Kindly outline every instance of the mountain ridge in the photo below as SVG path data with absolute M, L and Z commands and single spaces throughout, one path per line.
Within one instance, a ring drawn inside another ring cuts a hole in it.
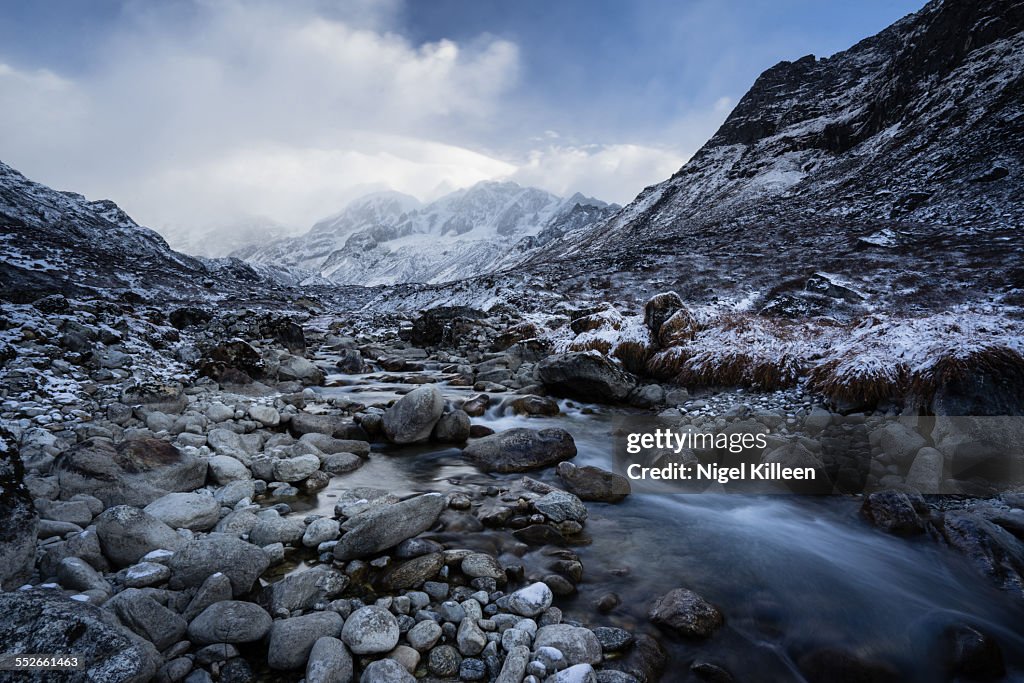
M 934 0 L 918 12 L 826 59 L 810 56 L 776 65 L 763 72 L 713 137 L 670 179 L 648 188 L 608 221 L 580 234 L 554 241 L 526 257 L 518 268 L 543 277 L 562 291 L 591 291 L 598 280 L 611 279 L 612 289 L 628 297 L 673 288 L 693 300 L 755 300 L 758 308 L 771 310 L 781 296 L 799 300 L 793 313 L 819 310 L 804 292 L 806 278 L 822 270 L 850 277 L 870 296 L 870 306 L 926 308 L 970 300 L 1017 301 L 1021 254 L 1011 243 L 1024 219 L 1024 206 L 1019 200 L 1024 150 L 1024 2 Z M 936 275 L 957 286 L 951 300 L 922 291 Z M 906 281 L 899 286 L 907 295 L 891 291 L 902 267 Z M 891 247 L 882 246 L 885 231 L 899 236 Z M 991 272 L 1003 265 L 1008 271 L 1004 278 Z M 777 266 L 776 274 L 757 261 Z
M 537 188 L 523 187 L 511 181 L 489 180 L 453 192 L 425 204 L 410 196 L 394 192 L 374 193 L 352 201 L 342 212 L 317 222 L 306 234 L 236 251 L 233 255 L 254 264 L 271 264 L 316 273 L 337 284 L 388 285 L 411 282 L 440 283 L 497 270 L 537 246 L 580 227 L 582 221 L 593 222 L 607 218 L 617 207 L 577 193 L 566 199 Z

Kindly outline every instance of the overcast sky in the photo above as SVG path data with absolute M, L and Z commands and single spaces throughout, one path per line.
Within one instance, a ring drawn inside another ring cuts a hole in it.
M 919 7 L 921 0 L 615 0 L 372 0 L 263 2 L 235 0 L 17 2 L 0 0 L 0 160 L 51 186 L 115 200 L 139 221 L 173 236 L 270 221 L 298 231 L 368 191 L 391 188 L 426 199 L 484 179 L 507 177 L 561 194 L 580 192 L 625 204 L 643 188 L 670 176 L 714 131 L 759 73 L 780 60 L 839 52 Z

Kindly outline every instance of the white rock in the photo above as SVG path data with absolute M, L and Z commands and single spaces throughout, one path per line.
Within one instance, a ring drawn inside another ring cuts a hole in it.
M 531 617 L 539 615 L 551 606 L 553 599 L 553 595 L 549 587 L 542 582 L 536 582 L 511 594 L 508 600 L 508 606 L 511 611 L 522 616 Z

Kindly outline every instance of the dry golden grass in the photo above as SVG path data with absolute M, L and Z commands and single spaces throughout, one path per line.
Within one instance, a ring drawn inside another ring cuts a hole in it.
M 866 357 L 859 356 L 844 358 L 832 359 L 813 368 L 809 371 L 806 387 L 810 392 L 820 394 L 835 400 L 872 404 L 888 399 L 900 398 L 907 393 L 909 370 L 905 363 L 893 361 L 885 362 L 868 362 Z
M 941 387 L 962 381 L 971 375 L 986 375 L 1010 382 L 1018 386 L 1024 386 L 1024 357 L 1016 350 L 1004 345 L 986 345 L 966 350 L 952 350 L 931 363 L 915 369 L 910 378 L 909 384 L 912 391 L 926 401 L 930 401 Z

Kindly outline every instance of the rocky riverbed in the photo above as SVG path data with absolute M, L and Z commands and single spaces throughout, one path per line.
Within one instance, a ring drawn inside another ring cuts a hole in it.
M 766 392 L 727 390 L 690 395 L 685 388 L 638 379 L 597 352 L 556 353 L 539 339 L 537 322 L 498 312 L 485 317 L 448 312 L 401 320 L 341 317 L 318 311 L 224 311 L 186 307 L 169 310 L 52 297 L 5 309 L 2 328 L 4 468 L 0 472 L 6 523 L 0 537 L 0 647 L 3 653 L 78 654 L 93 681 L 381 681 L 618 682 L 668 680 L 951 680 L 959 676 L 993 680 L 1021 674 L 1024 647 L 1017 629 L 1024 590 L 1023 495 L 979 488 L 973 496 L 942 460 L 943 440 L 894 422 L 898 405 L 838 416 L 800 389 Z M 824 499 L 708 493 L 693 497 L 638 493 L 610 465 L 614 415 L 659 415 L 705 426 L 754 425 L 773 431 L 768 458 L 815 461 L 841 495 Z M 834 439 L 860 435 L 867 465 L 860 469 L 831 454 Z M 922 497 L 921 487 L 954 487 L 957 496 Z M 38 680 L 79 680 L 81 672 L 46 672 Z

